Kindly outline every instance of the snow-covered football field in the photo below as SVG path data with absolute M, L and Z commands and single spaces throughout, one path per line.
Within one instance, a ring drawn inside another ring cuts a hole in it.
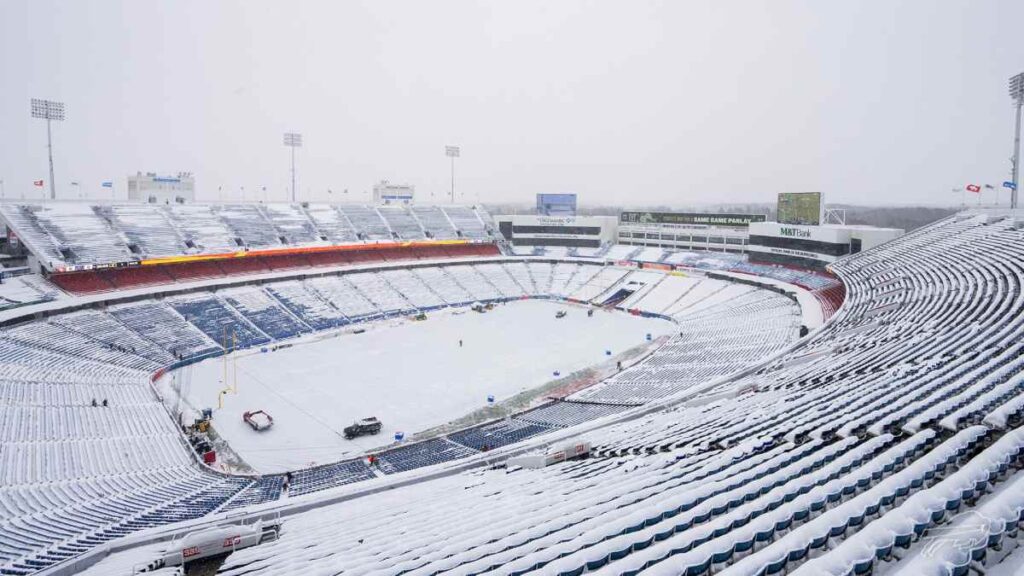
M 249 465 L 264 474 L 335 461 L 392 442 L 396 430 L 411 434 L 454 420 L 486 405 L 488 394 L 500 400 L 551 381 L 556 370 L 563 375 L 605 360 L 605 349 L 615 354 L 643 343 L 648 332 L 654 337 L 674 331 L 671 322 L 600 310 L 588 319 L 585 308 L 554 302 L 529 300 L 508 303 L 482 315 L 466 309 L 433 313 L 423 323 L 404 319 L 367 325 L 365 334 L 346 333 L 270 352 L 244 351 L 227 363 L 237 369 L 237 393 L 224 395 L 224 408 L 215 412 L 214 424 L 218 432 Z M 188 368 L 186 394 L 193 408 L 216 407 L 224 370 L 224 361 L 218 357 Z M 348 441 L 341 436 L 342 429 L 357 419 L 375 415 L 385 424 L 381 434 Z M 274 416 L 274 428 L 256 433 L 241 420 L 243 411 L 262 409 Z M 569 312 L 562 320 L 554 317 L 559 309 Z

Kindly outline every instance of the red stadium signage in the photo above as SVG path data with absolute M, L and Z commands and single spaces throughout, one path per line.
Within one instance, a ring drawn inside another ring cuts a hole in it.
M 402 247 L 429 246 L 461 245 L 470 244 L 469 240 L 437 240 L 433 241 L 411 242 L 393 242 L 370 244 L 359 244 L 305 247 L 238 251 L 234 252 L 196 255 L 172 256 L 141 260 L 139 263 L 144 266 L 214 260 L 267 256 L 310 254 L 330 252 L 374 250 L 381 250 Z
M 647 269 L 653 269 L 665 271 L 669 271 L 673 270 L 672 265 L 659 263 L 644 262 L 642 264 L 642 268 Z
M 59 273 L 100 270 L 141 266 L 152 266 L 220 260 L 269 256 L 303 255 L 323 253 L 384 250 L 397 248 L 420 247 L 440 247 L 447 246 L 492 244 L 488 241 L 459 239 L 439 240 L 392 242 L 383 242 L 371 244 L 355 244 L 250 250 L 207 254 L 172 256 L 130 261 L 63 266 L 55 266 L 52 271 Z

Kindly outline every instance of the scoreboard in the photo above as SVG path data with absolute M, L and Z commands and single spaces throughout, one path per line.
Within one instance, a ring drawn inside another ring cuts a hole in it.
M 777 201 L 777 222 L 781 224 L 819 226 L 822 221 L 822 211 L 823 205 L 821 192 L 803 192 L 799 193 L 779 193 Z
M 536 194 L 537 214 L 545 216 L 575 216 L 577 212 L 577 194 Z

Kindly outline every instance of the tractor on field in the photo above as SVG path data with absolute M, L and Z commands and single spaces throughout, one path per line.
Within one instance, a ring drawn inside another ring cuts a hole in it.
M 382 423 L 375 417 L 369 417 L 358 421 L 347 427 L 343 431 L 345 438 L 350 440 L 363 435 L 374 435 L 379 433 L 382 428 Z

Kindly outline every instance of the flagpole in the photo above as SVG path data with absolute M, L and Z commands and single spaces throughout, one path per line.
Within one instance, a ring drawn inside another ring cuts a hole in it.
M 1018 97 L 1016 104 L 1016 121 L 1014 147 L 1014 153 L 1012 159 L 1012 181 L 1014 186 L 1011 190 L 1011 208 L 1016 208 L 1018 201 L 1019 170 L 1020 160 L 1020 139 L 1021 129 L 1022 107 L 1024 104 L 1024 98 Z

